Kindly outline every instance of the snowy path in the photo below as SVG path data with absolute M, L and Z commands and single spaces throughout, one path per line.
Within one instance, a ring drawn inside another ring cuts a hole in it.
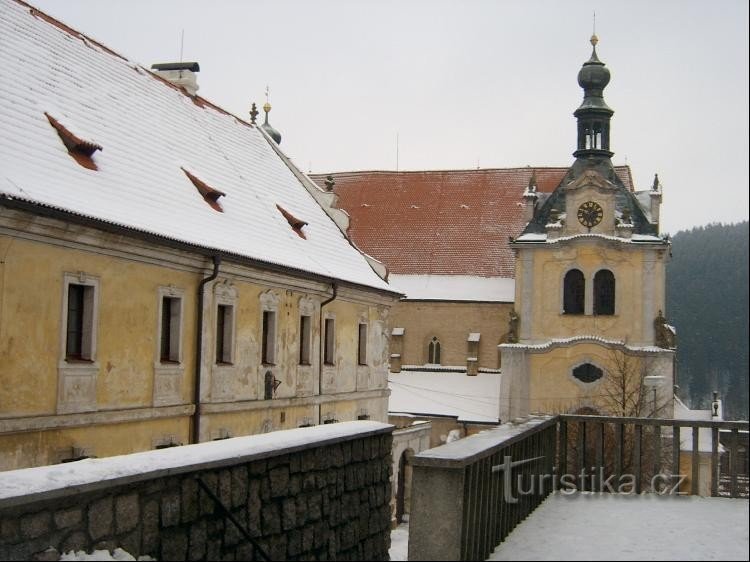
M 749 504 L 747 500 L 726 498 L 621 496 L 606 494 L 597 495 L 593 494 L 566 496 L 555 494 L 549 498 L 509 535 L 488 560 L 749 560 Z
M 569 497 L 556 494 L 550 497 L 508 536 L 505 542 L 496 549 L 488 560 L 748 560 L 750 556 L 749 501 L 742 499 L 688 497 L 624 496 L 605 494 L 577 494 Z M 409 523 L 403 523 L 391 532 L 391 561 L 407 561 Z

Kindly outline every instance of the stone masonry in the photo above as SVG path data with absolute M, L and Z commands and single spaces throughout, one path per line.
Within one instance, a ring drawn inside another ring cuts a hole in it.
M 384 429 L 323 444 L 312 442 L 308 447 L 264 458 L 246 458 L 232 464 L 149 478 L 88 491 L 75 487 L 51 499 L 7 502 L 0 498 L 0 560 L 56 560 L 63 551 L 123 548 L 134 556 L 149 555 L 159 560 L 255 560 L 263 558 L 197 482 L 204 483 L 273 560 L 387 560 L 390 543 L 390 494 L 392 427 L 380 424 Z

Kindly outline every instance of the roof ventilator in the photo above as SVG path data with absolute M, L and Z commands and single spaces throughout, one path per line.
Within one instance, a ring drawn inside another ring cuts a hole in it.
M 102 146 L 92 141 L 83 139 L 73 133 L 57 119 L 48 113 L 44 113 L 50 123 L 56 131 L 72 157 L 82 166 L 88 169 L 94 170 L 98 169 L 92 158 L 93 154 L 98 150 L 103 150 Z
M 223 210 L 218 200 L 221 197 L 227 195 L 223 192 L 213 188 L 201 180 L 192 173 L 183 167 L 182 170 L 191 181 L 199 192 L 205 201 L 216 211 L 223 212 Z
M 307 239 L 302 229 L 304 226 L 308 225 L 308 223 L 297 218 L 283 208 L 277 204 L 276 206 L 277 208 L 288 222 L 296 234 L 302 238 Z

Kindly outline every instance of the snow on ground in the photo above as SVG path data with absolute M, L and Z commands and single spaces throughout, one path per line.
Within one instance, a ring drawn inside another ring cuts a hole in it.
M 70 551 L 61 555 L 59 560 L 64 561 L 134 561 L 137 559 L 121 548 L 117 548 L 111 552 L 107 550 L 95 550 L 91 553 L 87 553 L 83 551 Z M 148 556 L 141 556 L 136 560 L 143 561 L 149 561 L 154 559 Z
M 391 546 L 389 551 L 390 561 L 407 561 L 408 557 L 408 539 L 409 523 L 405 522 L 400 524 L 397 528 L 393 529 L 391 533 Z
M 476 376 L 468 376 L 464 373 L 446 373 L 403 371 L 399 373 L 389 373 L 388 377 L 391 394 L 389 401 L 389 412 L 458 416 L 459 421 L 498 422 L 500 375 L 496 373 L 481 373 Z
M 629 496 L 610 494 L 578 494 L 571 495 L 553 494 L 508 536 L 488 560 L 749 560 L 749 503 L 746 499 L 708 498 L 693 496 Z

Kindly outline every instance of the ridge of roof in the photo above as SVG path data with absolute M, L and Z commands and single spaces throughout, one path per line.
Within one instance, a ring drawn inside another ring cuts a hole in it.
M 6 206 L 27 202 L 27 212 L 53 209 L 59 218 L 80 221 L 105 230 L 114 227 L 148 236 L 155 242 L 170 240 L 191 248 L 237 256 L 261 266 L 304 272 L 306 276 L 328 279 L 381 292 L 399 294 L 373 272 L 366 257 L 351 244 L 295 175 L 291 166 L 268 148 L 262 130 L 198 96 L 193 96 L 159 76 L 21 0 L 0 0 L 0 32 L 9 47 L 0 52 L 1 65 L 17 79 L 1 91 L 0 116 L 0 201 Z M 73 162 L 43 112 L 62 108 L 61 114 L 109 149 L 97 160 L 98 171 L 88 170 Z M 180 168 L 194 169 L 201 180 L 230 194 L 222 217 L 206 206 Z M 289 229 L 287 222 L 275 208 L 276 203 L 311 223 L 311 233 L 304 242 Z
M 323 179 L 329 175 L 343 177 L 370 174 L 384 175 L 389 174 L 433 174 L 456 173 L 483 173 L 502 172 L 535 170 L 552 171 L 566 171 L 571 167 L 567 165 L 543 166 L 528 166 L 495 167 L 487 168 L 459 168 L 437 169 L 415 170 L 381 170 L 377 169 L 328 172 L 311 172 L 307 174 L 310 178 Z M 629 164 L 614 165 L 614 169 L 627 171 L 628 178 L 632 186 L 632 171 Z
M 254 129 L 256 126 L 207 99 L 197 94 L 193 95 L 189 94 L 185 88 L 171 82 L 140 63 L 135 62 L 99 41 L 50 15 L 38 8 L 22 0 L 11 0 L 28 9 L 31 15 L 39 18 L 71 36 L 81 40 L 88 46 L 93 45 L 105 52 L 124 61 L 138 70 L 142 70 L 155 79 L 186 96 L 200 107 L 208 107 L 226 115 L 235 118 L 238 122 Z

